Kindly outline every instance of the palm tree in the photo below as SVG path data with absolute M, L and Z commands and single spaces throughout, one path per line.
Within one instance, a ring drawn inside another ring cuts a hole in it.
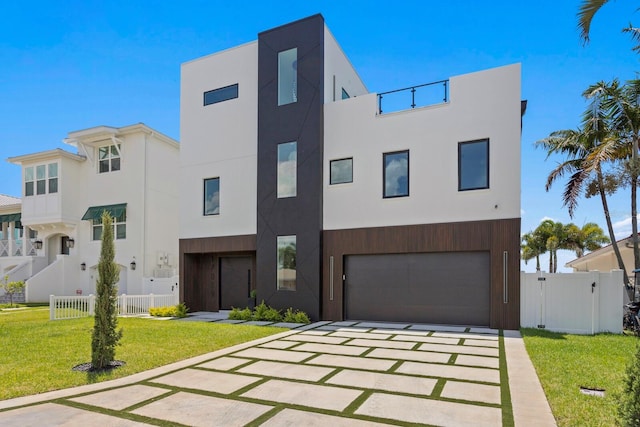
M 583 0 L 579 8 L 579 12 L 577 13 L 578 21 L 578 27 L 580 34 L 580 38 L 586 46 L 590 40 L 589 35 L 592 21 L 595 15 L 609 0 Z M 622 31 L 630 34 L 633 41 L 639 43 L 631 49 L 637 52 L 640 52 L 640 28 L 636 28 L 629 24 L 630 25 L 622 30 Z
M 602 247 L 602 245 L 610 243 L 610 239 L 606 236 L 605 236 L 603 231 L 596 223 L 585 223 L 581 228 L 572 223 L 570 223 L 565 226 L 565 230 L 567 235 L 567 249 L 573 250 L 578 258 L 582 257 L 586 251 L 593 251 Z
M 610 239 L 613 243 L 613 248 L 619 268 L 623 270 L 624 282 L 628 284 L 628 277 L 620 251 L 617 245 L 609 210 L 607 198 L 615 188 L 610 182 L 605 182 L 605 175 L 602 170 L 606 162 L 612 159 L 613 146 L 607 142 L 612 141 L 605 111 L 600 104 L 600 97 L 588 90 L 583 95 L 591 100 L 591 105 L 583 112 L 582 128 L 577 130 L 561 130 L 553 132 L 547 137 L 535 143 L 547 151 L 547 158 L 554 154 L 561 154 L 566 156 L 565 160 L 557 165 L 549 174 L 545 187 L 548 192 L 553 183 L 567 174 L 571 174 L 563 194 L 563 206 L 567 206 L 569 215 L 573 218 L 580 196 L 584 190 L 595 187 L 595 191 L 600 197 Z M 597 150 L 602 144 L 607 150 Z M 601 142 L 606 140 L 607 144 Z
M 522 242 L 521 247 L 522 251 L 521 256 L 525 263 L 534 258 L 536 259 L 536 271 L 540 272 L 540 255 L 546 253 L 546 239 L 543 240 L 542 236 L 533 232 L 527 232 L 522 237 Z

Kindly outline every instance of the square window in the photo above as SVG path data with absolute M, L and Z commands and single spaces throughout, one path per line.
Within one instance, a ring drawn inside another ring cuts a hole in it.
M 409 196 L 409 150 L 386 153 L 383 154 L 383 198 L 404 197 Z
M 115 145 L 104 146 L 98 148 L 98 173 L 104 173 L 114 171 L 119 171 L 121 168 L 121 161 L 120 144 L 113 144 Z
M 298 63 L 297 58 L 297 48 L 287 50 L 278 53 L 278 106 L 284 105 L 297 102 L 297 67 Z
M 292 291 L 296 291 L 296 235 L 291 236 L 278 236 L 277 239 L 277 290 Z
M 458 163 L 459 191 L 482 189 L 489 189 L 489 139 L 458 143 Z
M 220 190 L 220 178 L 210 178 L 204 180 L 204 192 L 203 215 L 218 215 L 220 210 L 219 190 Z
M 334 184 L 349 183 L 353 182 L 353 160 L 354 159 L 350 158 L 335 160 L 330 161 L 330 184 L 333 185 Z
M 277 169 L 277 197 L 280 198 L 295 197 L 297 194 L 297 142 L 290 142 L 278 144 L 278 151 L 277 156 L 278 160 Z

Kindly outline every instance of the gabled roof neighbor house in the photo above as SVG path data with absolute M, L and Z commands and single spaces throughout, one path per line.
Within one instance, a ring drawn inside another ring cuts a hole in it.
M 566 267 L 573 268 L 574 272 L 587 271 L 596 271 L 607 272 L 619 269 L 618 263 L 612 245 L 609 244 L 587 254 L 583 256 L 570 261 L 565 264 Z M 617 241 L 618 246 L 626 270 L 630 277 L 633 278 L 634 262 L 632 236 L 627 237 Z
M 519 327 L 520 177 L 520 148 L 521 120 L 525 105 L 521 100 L 519 63 L 436 81 L 385 93 L 370 93 L 319 14 L 259 33 L 256 41 L 184 63 L 181 70 L 180 233 L 180 296 L 193 311 L 245 307 L 252 289 L 260 300 L 280 309 L 292 307 L 306 311 L 314 320 L 374 320 L 472 325 L 511 329 Z
M 141 123 L 120 128 L 101 126 L 69 133 L 64 142 L 75 148 L 77 153 L 57 149 L 12 157 L 8 161 L 22 167 L 22 203 L 16 217 L 5 217 L 9 232 L 20 228 L 20 236 L 29 236 L 28 240 L 14 241 L 13 247 L 23 246 L 22 259 L 13 259 L 12 275 L 21 267 L 27 280 L 26 299 L 31 302 L 48 301 L 50 295 L 86 295 L 94 293 L 102 234 L 101 213 L 107 210 L 114 218 L 115 261 L 120 265 L 119 294 L 167 293 L 168 289 L 154 288 L 154 278 L 168 278 L 177 276 L 177 223 L 178 207 L 177 167 L 179 156 L 179 143 Z

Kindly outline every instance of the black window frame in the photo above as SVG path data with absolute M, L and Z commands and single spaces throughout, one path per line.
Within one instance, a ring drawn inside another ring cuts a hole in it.
M 459 142 L 458 145 L 458 191 L 469 191 L 485 189 L 490 189 L 490 138 L 483 138 L 475 140 Z M 467 187 L 463 188 L 462 183 L 462 154 L 463 146 L 467 145 L 476 144 L 480 143 L 486 143 L 486 186 L 471 187 Z
M 220 176 L 217 177 L 203 178 L 203 206 L 202 210 L 203 216 L 213 216 L 220 215 L 220 200 L 218 197 L 218 203 L 217 212 L 213 213 L 207 213 L 206 208 L 207 186 L 208 181 L 217 181 L 218 185 L 218 193 L 220 193 Z
M 218 88 L 203 93 L 203 106 L 207 106 L 234 99 L 237 99 L 239 96 L 239 83 L 234 84 Z M 219 99 L 207 102 L 208 95 L 219 93 L 224 93 L 225 90 L 229 90 L 231 88 L 235 88 L 235 92 L 230 96 L 226 96 L 224 95 Z
M 404 197 L 410 197 L 410 149 L 396 151 L 383 153 L 382 159 L 383 175 L 383 198 L 386 199 Z M 402 153 L 406 153 L 407 157 L 407 190 L 406 194 L 392 195 L 386 195 L 386 159 L 387 155 L 401 154 Z
M 330 160 L 330 164 L 329 175 L 330 179 L 329 184 L 332 185 L 336 185 L 349 183 L 353 183 L 353 157 L 345 157 L 347 158 L 343 158 Z M 333 178 L 332 169 L 332 164 L 335 162 L 345 161 L 346 160 L 350 160 L 351 162 L 351 180 L 349 181 L 334 182 Z

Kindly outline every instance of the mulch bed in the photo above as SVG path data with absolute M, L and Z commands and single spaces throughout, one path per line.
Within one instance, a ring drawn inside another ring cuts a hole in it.
M 107 366 L 102 369 L 94 369 L 91 362 L 85 363 L 80 364 L 73 367 L 71 371 L 86 372 L 106 372 L 117 368 L 126 364 L 126 362 L 117 360 L 115 361 L 111 361 Z

